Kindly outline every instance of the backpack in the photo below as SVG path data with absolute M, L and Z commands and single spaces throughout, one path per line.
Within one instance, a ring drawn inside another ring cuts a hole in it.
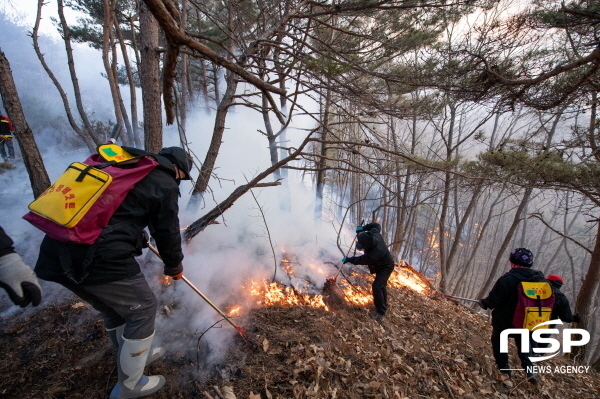
M 98 147 L 99 154 L 93 154 L 84 161 L 72 163 L 62 175 L 45 191 L 28 206 L 30 210 L 23 218 L 52 238 L 65 243 L 93 244 L 101 234 L 134 222 L 136 218 L 108 227 L 109 221 L 130 190 L 157 166 L 158 162 L 151 156 L 134 157 L 117 145 L 108 144 Z
M 525 328 L 529 330 L 534 330 L 538 324 L 551 320 L 552 311 L 555 300 L 555 296 L 550 283 L 546 281 L 534 282 L 521 281 L 517 288 L 518 301 L 513 318 L 513 324 L 515 328 Z M 548 328 L 548 325 L 539 327 L 542 328 Z

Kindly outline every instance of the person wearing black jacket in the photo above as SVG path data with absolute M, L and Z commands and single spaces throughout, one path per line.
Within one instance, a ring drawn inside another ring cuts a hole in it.
M 5 232 L 0 225 L 0 287 L 4 288 L 14 304 L 24 307 L 30 304 L 33 306 L 38 306 L 42 298 L 42 292 L 36 276 L 29 266 L 24 263 L 19 254 L 16 253 L 13 246 L 14 242 Z
M 386 287 L 389 278 L 394 269 L 395 263 L 391 254 L 381 234 L 381 226 L 377 223 L 371 223 L 364 226 L 356 227 L 358 248 L 364 250 L 364 254 L 357 257 L 343 258 L 341 262 L 346 263 L 346 262 L 358 265 L 367 265 L 371 274 L 375 274 L 375 278 L 372 284 L 372 294 L 376 312 L 369 316 L 376 320 L 380 320 L 385 316 L 387 309 L 387 292 Z
M 14 128 L 10 120 L 7 116 L 0 115 L 0 157 L 2 157 L 5 162 L 9 162 L 9 160 L 15 158 L 15 153 L 14 149 L 13 140 Z M 6 145 L 6 149 L 4 148 Z
M 110 393 L 111 399 L 147 396 L 159 390 L 166 383 L 162 375 L 148 376 L 143 375 L 144 366 L 160 357 L 164 351 L 160 348 L 149 349 L 153 340 L 157 302 L 134 257 L 141 255 L 147 240 L 144 229 L 148 227 L 164 263 L 164 274 L 175 279 L 181 278 L 183 270 L 182 262 L 183 256 L 178 215 L 179 180 L 190 179 L 191 160 L 182 148 L 171 147 L 161 150 L 158 155 L 128 147 L 122 148 L 134 156 L 150 155 L 160 164 L 133 187 L 109 221 L 109 226 L 115 226 L 114 230 L 101 235 L 93 245 L 64 243 L 45 236 L 42 242 L 35 270 L 39 278 L 61 284 L 87 302 L 101 313 L 109 337 L 117 348 L 118 382 Z M 83 281 L 77 284 L 78 279 L 67 277 L 72 272 L 79 278 L 87 274 Z M 84 264 L 89 264 L 84 270 Z
M 552 312 L 551 319 L 554 320 L 559 319 L 564 322 L 569 323 L 580 323 L 580 318 L 578 314 L 573 315 L 571 309 L 569 301 L 565 294 L 560 291 L 564 283 L 564 279 L 558 275 L 548 275 L 546 278 L 551 284 L 553 292 L 555 296 L 555 300 Z M 554 328 L 553 326 L 549 326 L 549 328 Z
M 503 330 L 514 328 L 513 318 L 518 300 L 518 287 L 521 282 L 545 281 L 543 273 L 539 271 L 531 269 L 534 259 L 532 252 L 524 248 L 517 248 L 510 254 L 509 258 L 511 269 L 497 280 L 487 297 L 478 302 L 483 309 L 492 309 L 492 325 L 493 329 L 491 339 L 493 352 L 496 363 L 502 374 L 511 376 L 508 353 L 500 353 L 500 336 Z M 526 368 L 534 366 L 529 357 L 531 352 L 531 344 L 529 352 L 521 353 L 521 339 L 515 339 L 521 364 L 527 375 L 528 380 L 536 384 L 539 380 L 536 374 Z
M 569 323 L 578 323 L 580 319 L 578 314 L 573 315 L 571 309 L 569 301 L 565 294 L 560 290 L 564 283 L 564 279 L 558 275 L 549 275 L 545 278 L 550 282 L 555 297 L 555 301 L 552 309 L 551 320 L 559 319 L 564 322 Z M 546 348 L 551 344 L 547 343 L 537 343 L 537 346 L 541 348 Z M 553 336 L 550 334 L 541 334 L 540 338 L 549 338 Z M 553 329 L 557 328 L 557 324 L 552 324 L 547 327 Z

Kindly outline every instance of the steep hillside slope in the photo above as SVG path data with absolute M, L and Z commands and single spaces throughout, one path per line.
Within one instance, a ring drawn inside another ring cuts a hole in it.
M 434 295 L 424 295 L 407 288 L 392 288 L 390 292 L 391 311 L 382 324 L 369 319 L 367 307 L 349 306 L 332 313 L 322 308 L 269 306 L 253 310 L 244 325 L 251 339 L 251 345 L 234 338 L 221 364 L 205 363 L 214 348 L 204 346 L 201 333 L 173 329 L 164 340 L 179 343 L 178 349 L 172 349 L 164 360 L 149 366 L 149 372 L 165 374 L 168 383 L 155 398 L 401 398 L 597 398 L 600 394 L 600 376 L 592 371 L 580 374 L 555 372 L 541 375 L 541 384 L 531 385 L 518 371 L 509 381 L 498 381 L 488 339 L 491 329 L 485 316 L 472 313 L 462 306 Z M 0 365 L 0 398 L 105 398 L 116 380 L 114 350 L 108 342 L 101 322 L 95 313 L 74 297 L 64 303 L 47 307 L 13 319 L 2 319 L 0 326 L 0 345 L 4 358 Z M 570 364 L 564 359 L 543 362 L 553 368 Z M 235 334 L 234 329 L 224 326 L 223 333 Z M 513 347 L 512 365 L 518 365 Z

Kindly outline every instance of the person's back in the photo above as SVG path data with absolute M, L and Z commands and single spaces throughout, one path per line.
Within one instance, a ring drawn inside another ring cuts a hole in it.
M 40 278 L 56 282 L 64 286 L 95 308 L 102 316 L 108 337 L 117 349 L 117 369 L 118 381 L 110 393 L 110 399 L 118 399 L 147 396 L 159 390 L 166 382 L 162 375 L 143 376 L 145 366 L 161 357 L 164 352 L 161 348 L 151 348 L 155 332 L 155 320 L 158 303 L 135 258 L 146 244 L 147 237 L 142 232 L 147 225 L 164 263 L 164 274 L 175 279 L 181 278 L 183 271 L 181 241 L 178 216 L 179 180 L 190 179 L 191 161 L 183 149 L 178 147 L 165 148 L 157 155 L 133 148 L 123 147 L 132 156 L 151 156 L 160 164 L 129 190 L 98 239 L 92 244 L 69 244 L 50 238 L 47 234 L 43 239 L 35 270 Z
M 363 256 L 348 258 L 348 262 L 355 264 L 367 265 L 371 273 L 373 274 L 379 271 L 394 268 L 395 263 L 391 254 L 381 234 L 381 226 L 377 223 L 371 223 L 363 226 L 363 231 L 359 233 L 357 240 L 364 251 Z
M 486 308 L 492 308 L 492 325 L 501 329 L 513 328 L 513 318 L 518 300 L 518 287 L 521 282 L 526 281 L 540 281 L 544 279 L 543 273 L 537 270 L 524 267 L 513 267 L 510 271 L 506 273 L 498 279 L 487 298 L 482 301 Z
M 168 170 L 160 164 L 132 188 L 110 220 L 109 225 L 126 224 L 115 230 L 102 236 L 95 249 L 92 260 L 85 270 L 89 274 L 85 279 L 84 284 L 101 284 L 130 277 L 140 272 L 139 265 L 131 258 L 141 254 L 143 243 L 142 230 L 149 225 L 166 264 L 171 265 L 178 265 L 183 258 L 181 250 L 177 204 L 179 192 L 178 186 Z M 35 270 L 39 277 L 45 280 L 57 282 L 68 282 L 63 269 L 64 256 L 55 256 L 56 251 L 69 251 L 72 265 L 82 265 L 89 255 L 89 245 L 63 243 L 46 237 L 40 250 L 40 256 L 45 255 Z

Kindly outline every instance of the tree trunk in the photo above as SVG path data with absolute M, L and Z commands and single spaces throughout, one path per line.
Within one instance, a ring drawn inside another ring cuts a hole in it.
M 137 106 L 137 97 L 136 86 L 126 45 L 117 19 L 115 17 L 114 22 L 114 26 L 120 46 L 124 65 L 126 69 L 130 91 L 130 101 L 132 125 L 132 140 L 135 146 L 139 148 L 141 144 L 139 132 L 139 126 Z M 132 31 L 134 37 L 136 31 Z
M 194 187 L 194 190 L 187 206 L 187 211 L 196 212 L 199 208 L 202 202 L 203 195 L 206 190 L 222 143 L 226 119 L 229 108 L 233 102 L 238 82 L 235 75 L 231 72 L 227 71 L 227 88 L 220 103 L 217 108 L 212 138 L 204 161 L 201 167 L 199 176 Z
M 50 185 L 50 180 L 47 173 L 40 153 L 33 136 L 32 132 L 27 123 L 18 95 L 10 67 L 10 65 L 4 53 L 0 50 L 0 94 L 5 109 L 14 126 L 15 130 L 14 136 L 18 143 L 22 153 L 25 166 L 29 176 L 33 192 L 34 197 L 41 195 Z
M 113 61 L 112 66 L 109 57 L 109 53 L 112 47 L 111 32 L 113 24 L 114 14 L 114 0 L 103 0 L 103 7 L 104 14 L 103 27 L 102 54 L 102 60 L 109 84 L 114 110 L 115 119 L 117 124 L 124 125 L 123 115 L 118 93 L 119 90 L 116 75 L 114 69 L 116 66 L 116 61 L 114 58 Z M 130 145 L 125 134 L 122 139 L 126 145 Z
M 184 138 L 187 126 L 187 115 L 188 105 L 190 101 L 190 91 L 188 87 L 189 77 L 189 62 L 187 53 L 181 53 L 181 75 L 179 80 L 180 82 L 181 101 L 177 104 L 179 109 L 179 113 L 180 119 L 178 128 L 180 135 Z M 181 0 L 181 22 L 182 26 L 186 27 L 188 18 L 188 4 L 187 0 Z
M 215 101 L 217 105 L 217 106 L 221 103 L 219 85 L 218 68 L 217 64 L 213 63 L 212 66 L 213 66 L 212 70 L 213 76 L 213 84 L 215 96 Z
M 158 38 L 159 26 L 157 21 L 147 7 L 145 2 L 141 2 L 140 9 L 140 42 L 141 64 L 139 69 L 142 89 L 143 112 L 144 122 L 144 147 L 146 151 L 157 153 L 162 149 L 162 120 L 161 97 L 160 72 L 159 70 L 160 56 L 158 49 Z
M 580 315 L 581 321 L 578 326 L 579 328 L 586 329 L 594 319 L 594 316 L 591 311 L 593 308 L 594 297 L 600 281 L 600 223 L 598 223 L 595 246 L 592 252 L 589 268 L 583 282 L 576 300 L 575 308 L 575 312 Z M 575 347 L 574 352 L 577 355 L 582 359 L 585 357 L 587 346 Z
M 444 180 L 444 188 L 442 200 L 442 206 L 439 221 L 439 243 L 440 265 L 440 283 L 439 288 L 441 292 L 446 292 L 448 283 L 449 264 L 447 263 L 446 250 L 446 237 L 445 233 L 447 232 L 446 220 L 448 211 L 451 185 L 453 176 L 450 172 L 446 172 Z M 452 153 L 454 129 L 456 121 L 456 107 L 454 104 L 450 104 L 450 126 L 447 133 L 446 144 L 446 161 L 450 162 L 452 158 Z
M 456 283 L 455 287 L 450 289 L 453 295 L 460 288 L 462 293 L 467 289 L 467 285 L 464 284 L 467 272 L 471 271 L 471 277 L 476 274 L 475 270 L 472 270 L 473 260 L 474 260 L 479 248 L 483 241 L 484 235 L 491 220 L 496 206 L 500 201 L 501 196 L 505 188 L 504 186 L 496 198 L 491 204 L 485 220 L 479 227 L 475 233 L 476 237 L 475 243 L 472 248 L 471 255 L 462 267 L 461 274 L 459 278 L 452 280 L 457 282 Z
M 282 168 L 279 173 L 282 180 L 282 185 L 278 190 L 280 202 L 280 209 L 287 212 L 291 211 L 291 196 L 288 178 L 288 169 Z M 275 46 L 274 55 L 275 70 L 277 71 L 279 82 L 279 86 L 281 90 L 285 90 L 286 86 L 286 78 L 287 76 L 284 67 L 280 61 L 281 51 L 281 46 Z M 278 133 L 279 151 L 278 159 L 282 159 L 289 155 L 288 150 L 285 148 L 288 147 L 287 138 L 287 126 L 282 124 L 280 126 L 280 132 Z M 284 95 L 280 95 L 280 111 L 283 117 L 286 121 L 289 120 L 289 112 L 287 102 L 287 97 Z M 277 36 L 276 43 L 281 43 L 285 37 L 282 33 Z
M 481 192 L 483 188 L 483 182 L 479 182 L 474 191 L 470 201 L 462 217 L 459 221 L 455 233 L 455 238 L 452 244 L 446 261 L 447 267 L 446 269 L 447 273 L 445 281 L 444 289 L 448 289 L 454 274 L 453 265 L 454 259 L 457 253 L 466 223 L 469 219 L 473 210 L 474 210 L 479 198 Z
M 132 127 L 128 115 L 127 110 L 123 101 L 120 87 L 118 82 L 117 63 L 118 58 L 116 46 L 111 27 L 110 34 L 110 47 L 112 51 L 111 71 L 115 81 L 116 93 L 119 107 L 121 111 L 122 119 L 125 126 L 126 132 L 123 142 L 128 143 L 125 145 L 131 146 L 135 146 L 135 140 Z
M 44 56 L 39 47 L 38 38 L 38 33 L 41 16 L 41 12 L 44 0 L 38 0 L 38 5 L 36 21 L 31 35 L 33 42 L 34 49 L 42 66 L 57 89 L 62 100 L 63 104 L 69 123 L 78 136 L 79 135 L 91 153 L 96 151 L 96 147 L 100 144 L 100 140 L 91 132 L 87 132 L 80 127 L 75 120 L 70 106 L 68 98 L 60 83 L 45 61 Z
M 329 127 L 329 109 L 331 105 L 331 90 L 326 87 L 325 100 L 322 111 L 321 130 L 321 138 L 320 157 L 318 158 L 316 176 L 316 195 L 314 215 L 316 221 L 321 220 L 322 214 L 322 208 L 323 194 L 327 170 L 326 166 L 327 166 L 326 160 L 327 146 L 326 144 Z
M 523 197 L 517 209 L 512 223 L 499 250 L 493 263 L 492 268 L 485 283 L 477 295 L 477 298 L 482 298 L 490 290 L 495 278 L 501 260 L 505 255 L 505 251 L 509 244 L 519 223 L 521 220 L 523 211 L 529 199 L 533 189 L 531 187 L 527 187 Z M 599 256 L 600 254 L 600 244 L 598 244 Z
M 201 84 L 204 101 L 204 105 L 206 114 L 210 114 L 210 98 L 208 92 L 208 81 L 207 70 L 205 61 L 201 58 L 200 62 L 202 74 L 202 82 Z
M 67 56 L 69 69 L 73 86 L 77 107 L 85 129 L 95 142 L 99 145 L 101 144 L 100 140 L 94 132 L 82 102 L 81 93 L 75 68 L 73 53 L 71 45 L 70 32 L 69 27 L 64 16 L 64 11 L 63 0 L 58 0 L 58 11 L 63 31 L 63 38 L 65 45 Z
M 262 104 L 261 111 L 268 141 L 270 157 L 272 165 L 278 163 L 277 145 L 276 136 L 273 131 L 273 130 L 269 115 L 269 105 L 266 93 L 262 93 Z M 273 175 L 275 181 L 279 181 L 281 177 L 280 170 L 276 170 Z

